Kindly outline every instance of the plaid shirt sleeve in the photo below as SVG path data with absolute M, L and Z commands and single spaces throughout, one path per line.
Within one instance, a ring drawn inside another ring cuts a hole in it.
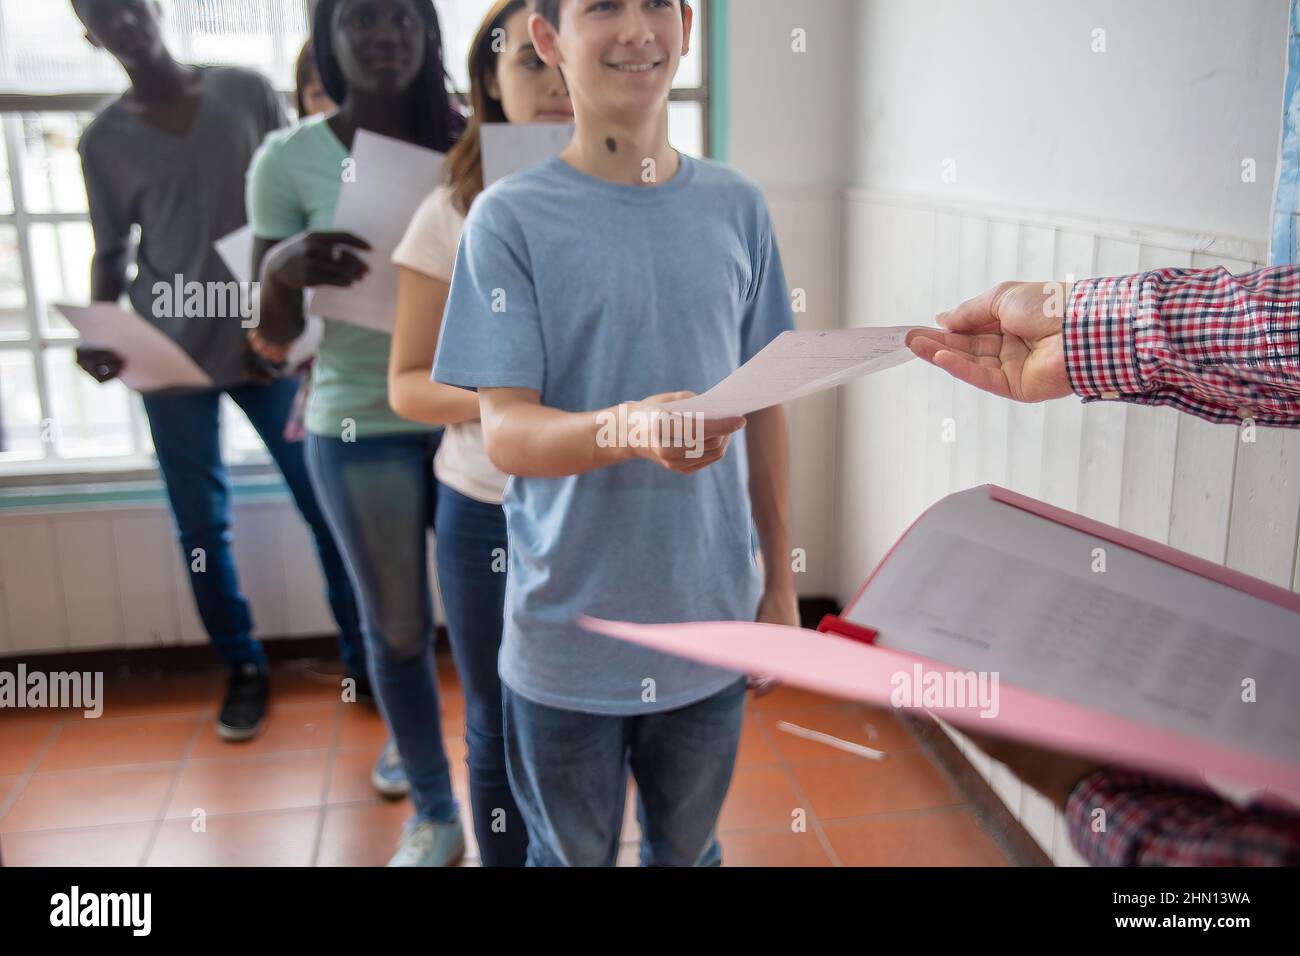
M 1222 268 L 1207 270 L 1161 269 L 1130 276 L 1084 280 L 1074 284 L 1062 326 L 1066 366 L 1072 388 L 1087 401 L 1105 399 L 1174 407 L 1214 422 L 1234 422 L 1248 417 L 1261 425 L 1300 427 L 1300 266 L 1287 265 L 1235 276 Z
M 1300 815 L 1258 805 L 1239 808 L 1213 792 L 1115 767 L 1102 767 L 1084 777 L 1071 791 L 1064 814 L 1073 847 L 1093 866 L 1300 866 Z

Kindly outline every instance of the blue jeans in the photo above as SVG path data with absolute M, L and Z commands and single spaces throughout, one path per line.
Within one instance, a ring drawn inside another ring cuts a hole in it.
M 438 493 L 431 462 L 441 437 L 441 431 L 386 435 L 348 441 L 311 434 L 306 439 L 308 470 L 347 567 L 357 596 L 373 688 L 406 769 L 417 817 L 446 823 L 458 816 L 441 729 L 437 684 L 432 655 L 436 630 L 428 568 L 428 533 L 433 521 Z
M 701 701 L 676 710 L 635 716 L 608 716 L 558 709 L 535 703 L 503 686 L 507 757 L 510 779 L 529 829 L 528 862 L 530 866 L 613 866 L 617 858 L 629 769 L 637 783 L 642 832 L 641 863 L 648 866 L 701 866 L 721 864 L 721 849 L 715 835 L 716 822 L 731 781 L 742 727 L 745 682 L 742 678 L 731 687 Z
M 497 664 L 503 627 L 507 533 L 503 507 L 474 500 L 440 483 L 436 511 L 436 548 L 437 568 L 449 638 L 465 694 L 467 759 L 473 822 L 483 866 L 522 866 L 525 862 L 528 832 L 511 790 L 506 769 L 501 687 Z
M 231 670 L 249 663 L 266 668 L 264 650 L 252 635 L 253 624 L 249 606 L 240 590 L 231 548 L 230 493 L 228 476 L 220 455 L 219 416 L 221 389 L 146 395 L 143 401 L 200 618 L 218 655 Z M 325 580 L 329 604 L 339 628 L 340 657 L 351 673 L 365 673 L 366 664 L 355 599 L 343 563 L 309 482 L 301 443 L 287 442 L 282 435 L 298 388 L 297 380 L 285 379 L 266 385 L 248 383 L 225 390 L 245 414 L 279 468 L 299 510 L 312 531 Z M 203 564 L 196 563 L 194 549 L 203 549 Z

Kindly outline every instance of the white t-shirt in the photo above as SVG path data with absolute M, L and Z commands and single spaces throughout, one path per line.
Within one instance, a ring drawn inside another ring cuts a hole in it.
M 419 206 L 392 258 L 394 263 L 450 283 L 465 219 L 455 207 L 450 186 L 443 185 L 432 192 Z M 448 425 L 434 460 L 434 473 L 438 480 L 460 493 L 480 501 L 498 504 L 502 501 L 508 477 L 491 463 L 486 451 L 481 425 L 477 420 Z

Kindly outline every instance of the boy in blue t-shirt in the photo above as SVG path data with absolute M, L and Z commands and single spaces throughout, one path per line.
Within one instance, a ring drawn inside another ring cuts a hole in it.
M 645 440 L 653 404 L 710 388 L 794 323 L 766 203 L 755 185 L 724 165 L 677 154 L 667 140 L 667 102 L 673 76 L 688 43 L 692 11 L 682 0 L 539 0 L 529 27 L 540 58 L 563 71 L 575 109 L 576 136 L 557 158 L 498 182 L 470 210 L 459 249 L 433 376 L 441 382 L 478 390 L 489 457 L 511 477 L 505 500 L 510 546 L 501 670 L 510 778 L 530 833 L 529 862 L 534 865 L 612 865 L 616 858 L 629 768 L 637 781 L 642 811 L 642 863 L 697 866 L 721 861 L 714 828 L 732 775 L 741 728 L 745 683 L 740 676 L 585 632 L 574 621 L 581 614 L 648 622 L 737 619 L 798 623 L 788 538 L 787 435 L 781 407 Z M 756 561 L 755 531 L 763 552 L 765 576 Z

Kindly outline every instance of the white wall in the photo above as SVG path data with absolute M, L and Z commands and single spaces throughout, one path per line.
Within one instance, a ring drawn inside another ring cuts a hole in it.
M 764 185 L 828 187 L 846 182 L 852 168 L 852 97 L 851 68 L 855 25 L 861 0 L 729 0 L 730 163 Z M 792 51 L 792 33 L 796 28 L 806 31 L 806 52 Z
M 1252 268 L 1263 260 L 1279 132 L 1287 20 L 1287 0 L 864 0 L 856 24 L 854 183 L 844 194 L 841 294 L 845 326 L 918 323 L 1001 280 L 1121 274 L 1162 266 Z M 1300 589 L 1300 432 L 1268 429 L 1244 443 L 1233 426 L 1215 426 L 1172 410 L 1064 400 L 1032 406 L 1013 404 L 976 391 L 918 362 L 842 388 L 834 540 L 837 595 L 845 600 L 921 510 L 949 492 L 990 481 L 1294 589 Z M 967 747 L 978 770 L 1057 862 L 1075 861 L 1053 808 L 999 766 Z M 958 181 L 945 185 L 939 176 L 946 156 L 956 159 Z M 1089 51 L 1093 27 L 1106 29 L 1107 53 Z M 1257 159 L 1257 183 L 1241 182 L 1242 158 Z M 956 424 L 954 443 L 941 440 L 948 419 Z
M 859 0 L 854 48 L 856 105 L 852 179 L 875 188 L 1021 206 L 1265 240 L 1279 143 L 1288 0 Z M 957 183 L 945 185 L 939 177 L 944 158 L 956 159 Z M 1241 182 L 1242 159 L 1257 160 L 1257 182 Z M 1105 29 L 1106 53 L 1091 53 L 1092 29 Z

